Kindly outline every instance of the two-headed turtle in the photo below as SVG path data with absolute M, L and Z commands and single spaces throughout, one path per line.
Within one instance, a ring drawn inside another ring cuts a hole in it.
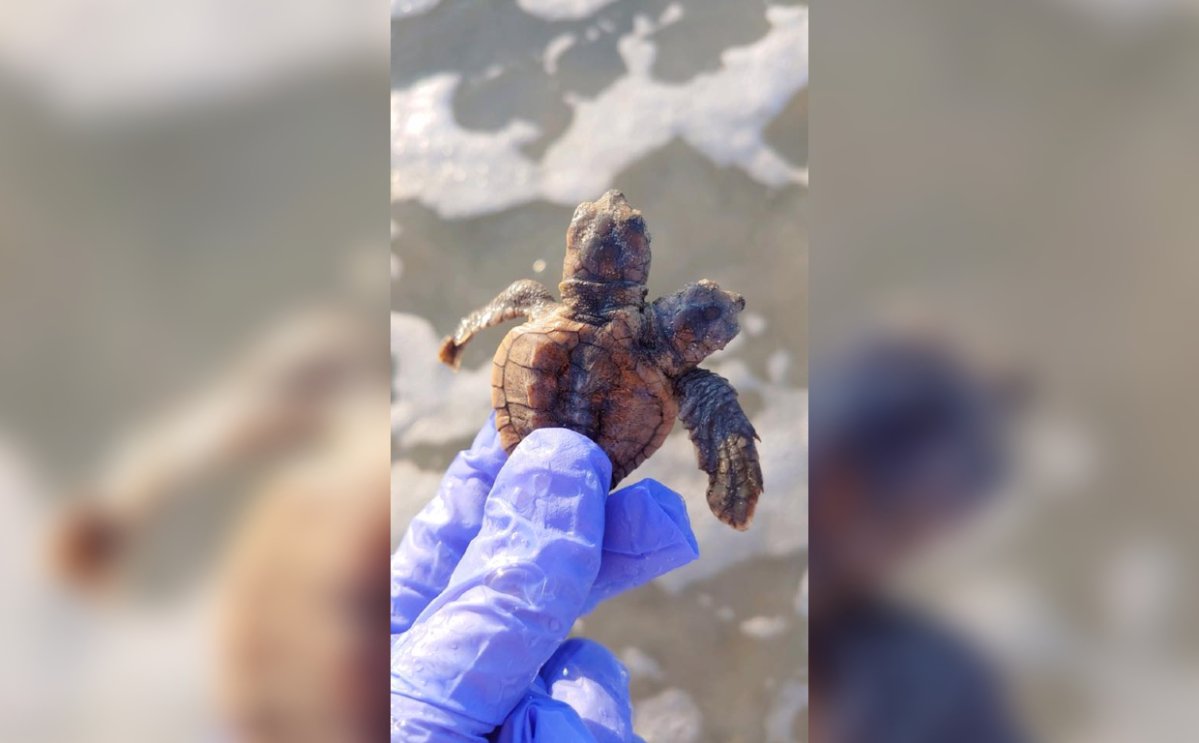
M 651 260 L 650 237 L 640 211 L 633 209 L 619 191 L 609 191 L 596 201 L 579 205 L 569 225 L 560 302 L 537 281 L 519 280 L 485 306 L 466 316 L 440 349 L 441 360 L 457 369 L 463 347 L 477 331 L 521 316 L 527 321 L 507 334 L 493 359 L 492 398 L 501 443 L 510 453 L 529 432 L 542 427 L 564 427 L 588 436 L 606 452 L 612 463 L 612 488 L 660 447 L 679 416 L 696 447 L 699 467 L 709 474 L 708 503 L 716 517 L 740 531 L 748 527 L 763 486 L 754 430 L 738 402 L 736 392 L 722 376 L 697 367 L 706 357 L 728 344 L 740 330 L 737 320 L 745 299 L 704 279 L 648 304 L 646 284 Z

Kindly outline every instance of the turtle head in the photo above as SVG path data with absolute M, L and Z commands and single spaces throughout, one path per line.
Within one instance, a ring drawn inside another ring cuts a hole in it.
M 745 300 L 741 295 L 723 290 L 714 281 L 702 280 L 685 287 L 677 293 L 655 300 L 652 306 L 654 322 L 662 341 L 672 352 L 666 355 L 669 371 L 680 373 L 698 364 L 711 354 L 725 347 L 739 332 L 738 314 L 745 308 Z
M 621 192 L 612 189 L 593 202 L 584 202 L 577 207 L 567 231 L 567 247 L 563 276 L 564 283 L 576 281 L 624 286 L 644 286 L 647 280 L 650 263 L 650 236 L 640 211 L 631 207 Z

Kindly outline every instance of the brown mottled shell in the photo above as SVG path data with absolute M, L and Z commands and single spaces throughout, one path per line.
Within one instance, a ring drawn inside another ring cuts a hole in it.
M 617 313 L 602 325 L 575 319 L 566 306 L 560 309 L 513 329 L 503 340 L 494 358 L 492 376 L 492 400 L 502 445 L 510 453 L 529 432 L 542 427 L 566 427 L 589 437 L 606 452 L 613 464 L 613 487 L 661 446 L 679 413 L 670 382 L 661 369 L 636 346 L 642 316 L 634 309 Z

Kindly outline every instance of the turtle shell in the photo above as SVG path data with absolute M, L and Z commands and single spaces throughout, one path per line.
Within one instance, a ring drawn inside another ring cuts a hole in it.
M 640 345 L 641 314 L 632 308 L 614 313 L 604 322 L 584 321 L 574 316 L 565 305 L 558 310 L 513 329 L 503 340 L 493 360 L 492 399 L 500 441 L 509 454 L 530 431 L 545 427 L 565 427 L 589 437 L 604 450 L 613 464 L 612 483 L 613 487 L 661 446 L 679 414 L 671 383 Z

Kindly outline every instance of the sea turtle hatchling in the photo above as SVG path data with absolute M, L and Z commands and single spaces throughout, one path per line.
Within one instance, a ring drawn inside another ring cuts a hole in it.
M 478 331 L 520 316 L 527 321 L 507 334 L 494 356 L 492 375 L 492 399 L 500 441 L 508 452 L 537 427 L 563 427 L 582 433 L 598 443 L 612 461 L 612 488 L 661 446 L 679 416 L 697 450 L 698 466 L 709 474 L 708 503 L 716 517 L 740 531 L 748 527 L 763 485 L 754 429 L 737 401 L 737 393 L 725 378 L 697 366 L 709 355 L 727 345 L 739 331 L 737 316 L 746 304 L 743 298 L 704 279 L 648 304 L 646 284 L 651 259 L 650 237 L 640 211 L 633 209 L 619 191 L 608 191 L 598 201 L 582 203 L 576 210 L 566 234 L 567 247 L 559 302 L 543 285 L 531 280 L 517 281 L 488 304 L 465 317 L 440 348 L 440 360 L 457 369 L 463 348 Z

